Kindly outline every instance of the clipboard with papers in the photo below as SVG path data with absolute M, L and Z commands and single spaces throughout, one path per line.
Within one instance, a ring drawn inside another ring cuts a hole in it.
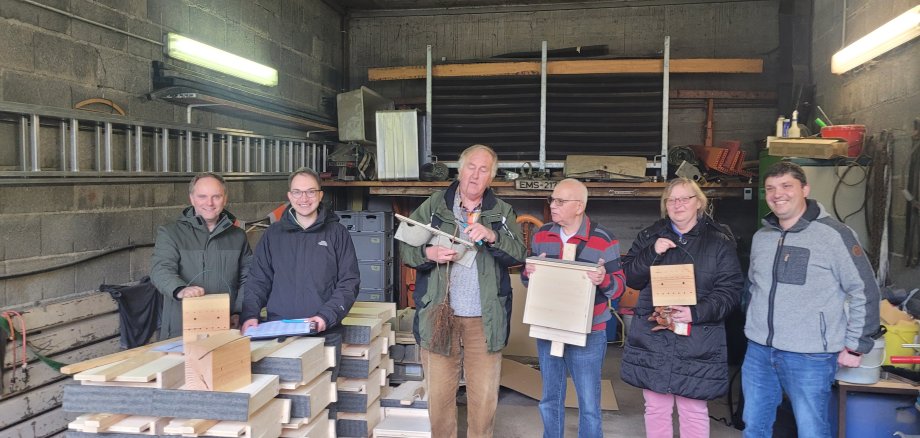
M 317 333 L 316 322 L 300 319 L 285 320 L 271 321 L 258 324 L 260 325 L 247 329 L 244 335 L 254 340 L 280 338 L 278 337 L 297 336 L 312 335 Z

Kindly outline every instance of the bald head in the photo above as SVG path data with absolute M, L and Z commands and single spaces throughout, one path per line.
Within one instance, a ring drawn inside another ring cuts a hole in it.
M 567 196 L 566 199 L 575 199 L 581 201 L 584 206 L 587 202 L 588 198 L 588 189 L 581 181 L 570 178 L 560 181 L 556 186 L 556 190 L 560 190 L 560 193 L 564 191 Z M 556 193 L 555 189 L 553 193 Z

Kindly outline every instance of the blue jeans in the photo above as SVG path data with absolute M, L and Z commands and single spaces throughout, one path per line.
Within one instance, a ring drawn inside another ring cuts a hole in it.
M 788 396 L 792 405 L 799 437 L 831 437 L 831 429 L 829 421 L 829 406 L 831 394 L 831 387 L 837 367 L 837 353 L 795 353 L 780 350 L 749 341 L 742 369 L 742 384 L 745 404 L 743 415 L 745 438 L 771 438 L 777 409 L 782 400 L 783 390 Z
M 551 342 L 537 338 L 537 346 L 543 386 L 542 397 L 539 407 L 544 427 L 544 438 L 562 438 L 564 433 L 566 386 L 566 370 L 572 375 L 578 399 L 579 413 L 578 437 L 603 437 L 600 408 L 601 390 L 600 386 L 601 372 L 607 348 L 606 330 L 596 330 L 587 335 L 586 346 L 565 345 L 563 357 L 555 357 L 550 354 Z

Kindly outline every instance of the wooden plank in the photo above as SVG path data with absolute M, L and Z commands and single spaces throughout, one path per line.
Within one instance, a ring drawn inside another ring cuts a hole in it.
M 33 335 L 27 335 L 27 341 L 37 349 L 45 356 L 52 355 L 77 348 L 105 339 L 115 336 L 119 333 L 119 318 L 117 313 L 107 313 L 66 325 L 61 325 L 47 329 Z M 18 347 L 20 350 L 16 352 L 16 357 L 21 360 L 21 343 L 9 342 L 4 357 L 4 368 L 10 368 L 13 364 L 12 349 Z M 32 352 L 28 351 L 28 361 L 36 358 Z
M 74 380 L 81 381 L 85 381 L 106 382 L 115 380 L 117 376 L 148 364 L 166 354 L 159 352 L 147 351 L 135 356 L 124 360 L 117 363 L 91 369 L 74 375 Z
M 118 362 L 138 355 L 160 345 L 164 345 L 172 343 L 180 338 L 174 338 L 150 344 L 132 349 L 105 356 L 92 359 L 62 367 L 61 372 L 65 374 L 73 374 L 94 368 L 99 366 Z
M 3 391 L 0 395 L 0 399 L 7 398 L 13 395 L 39 387 L 48 383 L 66 378 L 66 376 L 35 359 L 29 364 L 27 373 L 23 373 L 20 369 L 14 371 L 3 371 Z M 51 356 L 50 358 L 63 363 L 76 362 L 117 352 L 121 341 L 117 336 L 106 340 L 64 353 Z
M 175 369 L 181 369 L 184 375 L 184 357 L 176 355 L 164 355 L 146 364 L 119 375 L 114 380 L 118 382 L 133 382 L 144 383 L 162 379 L 164 375 L 175 373 Z
M 295 428 L 284 428 L 281 433 L 280 437 L 297 438 L 328 438 L 335 437 L 335 420 L 328 419 L 329 411 L 325 409 L 316 416 L 321 420 L 302 424 Z
M 591 60 L 547 61 L 547 75 L 618 74 L 654 74 L 663 72 L 663 59 L 621 59 Z M 432 69 L 432 77 L 482 77 L 505 76 L 540 76 L 540 63 L 533 61 L 524 62 L 506 62 L 434 65 Z M 763 59 L 720 59 L 700 58 L 698 59 L 670 59 L 670 73 L 763 73 Z M 426 74 L 424 66 L 374 67 L 368 69 L 368 80 L 373 81 L 417 79 L 424 79 Z
M 69 414 L 65 412 L 61 408 L 57 408 L 5 429 L 0 430 L 0 436 L 8 437 L 27 438 L 37 438 L 48 437 L 56 434 L 62 431 L 66 430 L 68 422 L 73 418 L 73 414 Z
M 410 406 L 417 401 L 426 398 L 426 389 L 423 382 L 413 381 L 411 382 L 406 382 L 401 384 L 394 389 L 390 391 L 387 395 L 383 396 L 381 402 L 383 399 L 392 400 L 397 400 L 400 406 Z
M 42 329 L 64 324 L 68 324 L 74 321 L 117 311 L 117 304 L 107 292 L 91 291 L 27 304 L 5 308 L 2 310 L 14 310 L 22 313 L 26 324 L 27 331 L 32 332 Z M 16 331 L 20 330 L 16 319 Z
M 196 437 L 203 435 L 210 428 L 220 422 L 216 420 L 190 419 L 172 419 L 164 428 L 164 433 L 171 434 Z
M 388 341 L 387 338 L 380 336 L 372 340 L 370 344 L 351 344 L 343 343 L 341 355 L 345 357 L 354 358 L 359 358 L 367 360 L 375 356 L 379 356 L 385 353 L 385 347 Z
M 0 401 L 0 430 L 9 426 L 60 406 L 63 396 L 63 389 L 68 380 L 62 380 L 35 390 L 12 397 Z
M 331 381 L 332 372 L 326 371 L 317 377 L 312 381 L 295 389 L 281 389 L 279 393 L 278 397 L 292 400 L 293 415 L 300 418 L 297 422 L 298 424 L 308 422 L 315 418 L 318 412 L 325 409 L 329 404 L 337 401 L 337 388 L 335 383 Z
M 263 340 L 251 341 L 250 348 L 251 346 L 251 362 L 257 362 L 263 358 L 286 346 L 296 339 L 293 337 L 288 337 L 282 340 L 281 339 L 269 340 Z
M 164 428 L 169 422 L 169 418 L 145 416 L 130 416 L 112 425 L 108 428 L 108 432 L 117 433 L 125 433 L 149 435 L 159 435 L 164 433 Z
M 396 317 L 397 310 L 396 307 L 396 303 L 388 303 L 366 302 L 356 301 L 349 312 L 349 316 L 365 317 L 370 314 L 372 318 L 378 318 L 386 321 Z
M 281 425 L 285 410 L 289 410 L 290 400 L 274 399 L 258 411 L 246 422 L 242 422 L 222 421 L 208 428 L 203 434 L 207 436 L 237 438 L 235 437 L 248 438 L 272 437 L 281 435 Z
M 119 421 L 125 419 L 130 415 L 123 414 L 95 413 L 90 415 L 85 418 L 83 424 L 83 432 L 97 433 L 106 431 L 111 426 Z
M 346 341 L 350 340 L 348 331 L 363 331 L 367 342 L 369 342 L 381 334 L 382 328 L 382 320 L 374 318 L 365 318 L 345 317 L 341 323 L 344 327 L 346 332 L 344 339 Z
M 325 340 L 323 338 L 306 337 L 298 339 L 261 360 L 252 364 L 253 371 L 258 373 L 271 374 L 277 374 L 282 380 L 283 387 L 295 387 L 310 381 L 327 369 Z
M 426 415 L 406 415 L 396 414 L 386 416 L 374 429 L 374 437 L 379 438 L 429 438 L 432 436 L 430 418 Z

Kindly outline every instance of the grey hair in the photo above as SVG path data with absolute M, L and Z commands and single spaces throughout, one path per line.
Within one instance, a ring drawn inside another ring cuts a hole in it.
M 487 152 L 491 156 L 492 160 L 491 177 L 493 178 L 496 176 L 498 168 L 498 157 L 495 151 L 489 146 L 481 144 L 474 144 L 465 149 L 461 154 L 458 160 L 458 166 L 461 170 L 464 167 L 466 160 L 471 153 L 481 150 Z

